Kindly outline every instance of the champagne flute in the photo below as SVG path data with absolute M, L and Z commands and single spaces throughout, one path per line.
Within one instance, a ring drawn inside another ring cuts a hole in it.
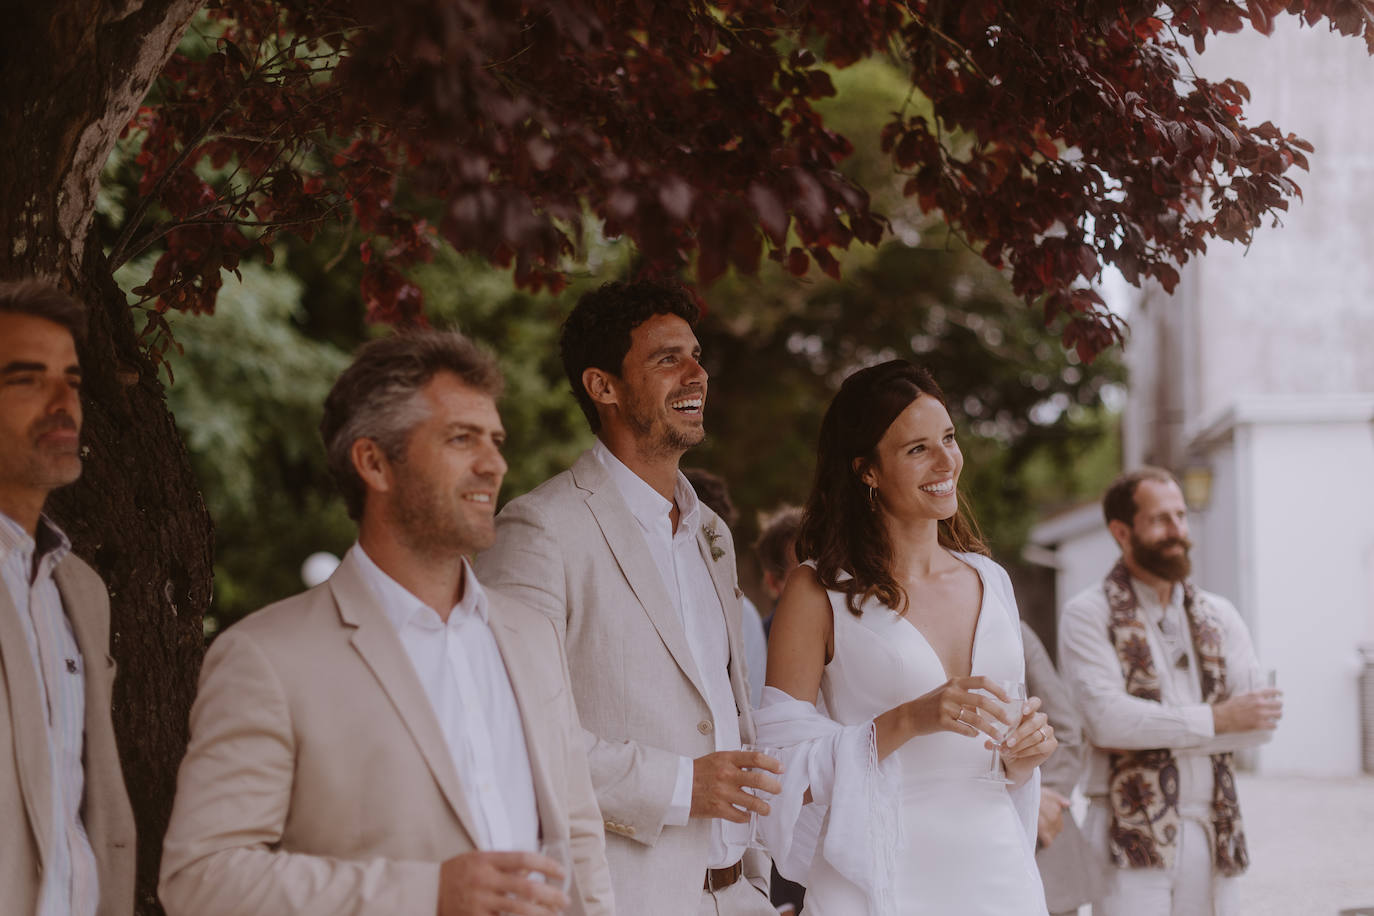
M 748 835 L 746 846 L 752 848 L 766 850 L 766 846 L 759 830 L 759 814 L 751 810 L 749 814 Z M 744 744 L 741 749 L 747 751 L 758 753 L 777 759 L 780 752 L 780 748 L 751 744 Z M 753 795 L 759 794 L 757 790 L 752 791 L 747 788 L 743 790 Z
M 989 691 L 980 689 L 975 691 L 988 697 L 1016 723 L 1020 722 L 1027 695 L 1024 683 L 1010 680 L 994 679 L 994 683 L 1005 692 L 1010 699 L 1004 702 Z M 977 778 L 1001 784 L 1010 784 L 1003 771 L 1000 754 L 1001 743 L 1013 728 L 999 719 L 989 716 L 983 716 L 990 722 L 993 729 L 994 746 L 990 769 Z

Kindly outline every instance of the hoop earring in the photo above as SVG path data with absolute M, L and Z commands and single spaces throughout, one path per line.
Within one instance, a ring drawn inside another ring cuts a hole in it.
M 868 488 L 868 501 L 870 510 L 876 512 L 878 508 L 876 497 L 876 488 L 871 485 Z

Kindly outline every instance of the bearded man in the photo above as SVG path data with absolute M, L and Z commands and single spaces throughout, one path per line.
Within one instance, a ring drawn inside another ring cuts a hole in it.
M 1082 712 L 1091 754 L 1086 790 L 1091 804 L 1084 830 L 1106 874 L 1105 891 L 1093 904 L 1094 916 L 1227 916 L 1238 912 L 1237 880 L 1249 862 L 1235 783 L 1232 752 L 1268 741 L 1282 714 L 1281 692 L 1263 685 L 1248 630 L 1233 604 L 1192 584 L 1186 505 L 1179 485 L 1168 471 L 1147 467 L 1120 475 L 1107 489 L 1103 501 L 1105 520 L 1122 556 L 1102 582 L 1078 594 L 1064 606 L 1059 625 L 1059 664 Z

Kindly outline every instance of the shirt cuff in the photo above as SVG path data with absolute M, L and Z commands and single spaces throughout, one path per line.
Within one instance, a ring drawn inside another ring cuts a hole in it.
M 671 801 L 663 817 L 663 826 L 682 826 L 688 823 L 690 816 L 694 770 L 694 759 L 680 756 L 676 781 Z

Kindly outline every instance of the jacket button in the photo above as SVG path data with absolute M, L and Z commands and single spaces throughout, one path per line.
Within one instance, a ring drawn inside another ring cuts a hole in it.
M 713 729 L 713 723 L 709 720 L 703 720 L 699 722 L 697 727 L 699 732 L 704 735 L 712 733 Z

